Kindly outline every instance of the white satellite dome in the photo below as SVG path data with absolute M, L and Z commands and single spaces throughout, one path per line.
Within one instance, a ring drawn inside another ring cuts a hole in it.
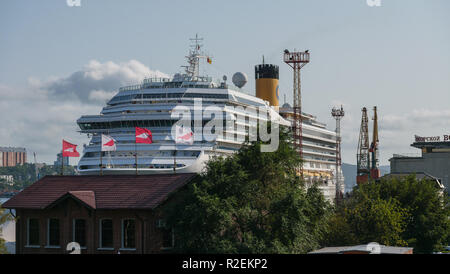
M 233 75 L 232 80 L 233 84 L 239 88 L 241 88 L 247 83 L 248 79 L 247 75 L 245 73 L 239 72 L 237 72 Z

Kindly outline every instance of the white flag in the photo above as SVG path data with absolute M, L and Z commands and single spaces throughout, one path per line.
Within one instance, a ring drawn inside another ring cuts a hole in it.
M 194 141 L 193 134 L 189 127 L 187 128 L 176 125 L 176 137 L 175 142 L 178 143 L 184 144 L 188 144 L 192 145 Z
M 116 141 L 111 136 L 102 134 L 101 136 L 102 140 L 101 147 L 101 151 L 115 151 L 116 149 Z

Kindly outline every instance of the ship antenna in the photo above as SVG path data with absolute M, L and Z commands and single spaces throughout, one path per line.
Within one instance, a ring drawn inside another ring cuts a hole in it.
M 197 33 L 195 37 L 196 38 L 190 38 L 190 40 L 193 44 L 190 45 L 191 49 L 188 56 L 186 56 L 188 64 L 190 65 L 186 66 L 181 66 L 186 68 L 185 69 L 186 74 L 192 78 L 192 80 L 196 80 L 199 75 L 199 62 L 200 58 L 209 58 L 203 54 L 200 50 L 203 45 L 199 43 L 204 40 L 202 39 L 204 38 L 199 38 Z

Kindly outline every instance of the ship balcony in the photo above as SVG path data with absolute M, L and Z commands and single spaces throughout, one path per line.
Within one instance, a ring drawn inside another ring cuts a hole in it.
M 101 159 L 104 166 L 105 165 L 119 166 L 128 165 L 135 165 L 135 157 L 112 157 L 110 158 L 106 156 Z M 154 164 L 173 164 L 174 160 L 174 157 L 167 157 L 160 156 L 156 157 L 137 157 L 138 164 L 143 164 L 147 165 Z M 84 166 L 89 165 L 98 167 L 100 161 L 100 157 L 90 157 L 88 158 L 83 158 L 79 161 L 78 166 Z M 196 161 L 199 157 L 177 156 L 175 160 L 177 163 L 184 164 L 188 164 Z
M 303 154 L 305 154 L 317 156 L 326 157 L 334 159 L 336 158 L 336 155 L 334 154 L 332 154 L 324 152 L 311 151 L 303 149 Z

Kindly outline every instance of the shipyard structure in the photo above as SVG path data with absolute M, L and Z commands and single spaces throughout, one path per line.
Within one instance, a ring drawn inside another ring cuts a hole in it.
M 256 131 L 259 123 L 270 121 L 285 127 L 294 127 L 295 109 L 288 104 L 279 107 L 279 68 L 275 65 L 263 63 L 255 66 L 255 96 L 243 90 L 248 77 L 239 71 L 232 76 L 233 85 L 227 83 L 227 77 L 223 76 L 223 81 L 213 81 L 211 77 L 199 75 L 199 66 L 202 59 L 211 64 L 212 59 L 201 51 L 201 39 L 196 37 L 186 58 L 188 63 L 184 73 L 178 73 L 169 78 L 146 78 L 139 84 L 120 88 L 115 96 L 107 104 L 98 115 L 84 115 L 77 120 L 81 133 L 87 134 L 92 139 L 84 148 L 83 154 L 77 166 L 78 173 L 82 175 L 106 174 L 136 174 L 185 173 L 201 173 L 207 160 L 214 155 L 228 156 L 239 150 L 246 138 Z M 336 143 L 336 132 L 326 129 L 326 125 L 318 121 L 313 115 L 302 112 L 301 117 L 303 132 L 302 145 L 303 170 L 301 174 L 307 183 L 318 183 L 326 198 L 333 202 L 336 195 L 336 184 L 340 184 L 343 192 L 343 176 L 335 176 L 340 169 L 337 164 Z M 191 113 L 192 129 L 195 140 L 191 143 L 178 144 L 172 134 L 172 129 L 180 118 L 171 115 L 175 108 L 181 106 L 186 108 L 187 113 Z M 196 104 L 201 100 L 201 112 L 213 107 L 220 110 L 224 126 L 223 132 L 216 132 L 211 136 L 198 136 L 198 132 L 212 120 L 195 115 Z M 152 134 L 152 143 L 135 143 L 135 127 L 148 128 Z M 101 151 L 101 134 L 107 134 L 115 139 L 116 151 Z M 254 115 L 255 111 L 267 113 L 269 118 Z

